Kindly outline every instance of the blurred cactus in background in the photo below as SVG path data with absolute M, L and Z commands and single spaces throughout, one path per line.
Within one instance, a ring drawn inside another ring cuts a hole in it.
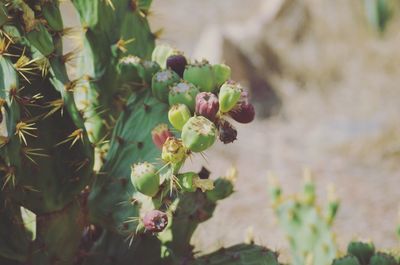
M 393 16 L 394 2 L 393 0 L 364 0 L 365 9 L 367 18 L 370 24 L 377 30 L 381 32 L 384 32 L 389 21 L 392 17 Z
M 302 193 L 296 196 L 290 197 L 283 197 L 281 188 L 276 182 L 275 178 L 271 176 L 270 195 L 275 213 L 279 224 L 284 230 L 289 243 L 291 256 L 292 264 L 297 265 L 330 265 L 333 259 L 336 257 L 337 249 L 334 236 L 331 230 L 331 226 L 334 220 L 339 205 L 338 201 L 332 192 L 329 196 L 329 202 L 324 213 L 320 209 L 316 204 L 315 184 L 311 179 L 310 171 L 306 170 L 304 174 L 304 184 Z

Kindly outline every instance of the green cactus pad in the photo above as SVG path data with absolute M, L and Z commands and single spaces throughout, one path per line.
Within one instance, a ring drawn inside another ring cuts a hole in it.
M 183 79 L 195 85 L 199 88 L 201 92 L 211 92 L 215 89 L 216 85 L 215 81 L 214 72 L 212 66 L 207 62 L 204 62 L 200 63 L 191 65 L 187 65 L 185 70 L 184 72 Z
M 42 13 L 48 24 L 51 29 L 57 32 L 61 32 L 63 29 L 63 23 L 61 13 L 59 7 L 59 2 L 57 1 L 47 1 L 42 3 L 41 2 Z
M 204 192 L 197 189 L 195 192 L 190 192 L 184 193 L 178 197 L 170 208 L 173 212 L 172 217 L 170 220 L 170 224 L 166 230 L 159 234 L 159 237 L 168 250 L 165 254 L 166 259 L 170 261 L 173 264 L 182 264 L 182 262 L 193 259 L 193 255 L 192 251 L 193 247 L 190 243 L 192 236 L 199 224 L 211 218 L 216 207 L 216 202 L 208 199 Z
M 190 112 L 194 112 L 195 108 L 196 100 L 196 95 L 200 92 L 198 88 L 194 85 L 187 82 L 180 82 L 171 87 L 169 93 L 169 103 L 170 105 L 179 104 L 184 104 L 192 111 Z
M 55 48 L 54 46 L 52 37 L 45 27 L 44 27 L 41 23 L 36 25 L 36 27 L 29 32 L 28 32 L 26 36 L 29 42 L 45 56 L 49 56 L 54 50 Z
M 207 119 L 201 116 L 197 116 L 189 119 L 189 120 L 184 126 L 182 131 L 182 135 L 183 144 L 190 150 L 194 152 L 200 152 L 204 151 L 213 145 L 215 141 L 217 133 L 217 129 L 213 123 Z
M 170 89 L 171 86 L 180 80 L 180 78 L 174 71 L 167 69 L 168 70 L 163 70 L 158 72 L 153 76 L 152 81 L 152 92 L 154 97 L 155 97 L 162 102 L 168 102 L 168 97 Z

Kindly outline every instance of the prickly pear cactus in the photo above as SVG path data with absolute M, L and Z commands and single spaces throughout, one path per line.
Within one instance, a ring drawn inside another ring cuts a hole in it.
M 230 70 L 228 66 L 194 62 L 186 58 L 182 53 L 164 46 L 153 48 L 156 35 L 150 31 L 147 21 L 151 0 L 72 0 L 81 20 L 82 48 L 79 54 L 69 53 L 63 55 L 63 37 L 72 31 L 64 28 L 58 0 L 0 0 L 0 222 L 1 226 L 0 235 L 0 264 L 66 264 L 177 264 L 195 260 L 190 239 L 197 226 L 212 216 L 218 201 L 227 198 L 233 191 L 232 177 L 211 180 L 201 172 L 182 172 L 182 167 L 188 158 L 211 148 L 218 136 L 222 142 L 229 143 L 234 140 L 226 140 L 230 134 L 236 139 L 237 132 L 229 120 L 245 123 L 254 120 L 254 111 L 243 88 L 230 81 Z M 277 264 L 275 256 L 257 246 L 231 247 L 232 256 L 242 263 L 264 261 L 268 264 Z M 68 74 L 66 64 L 76 55 L 79 59 L 73 80 Z M 209 257 L 214 262 L 220 256 L 225 260 L 228 256 L 220 251 Z M 220 93 L 220 88 L 229 84 L 229 88 Z M 172 131 L 170 124 L 183 133 Z M 209 94 L 198 97 L 201 91 Z M 174 109 L 178 104 L 184 107 Z
M 294 198 L 282 196 L 281 188 L 273 181 L 270 187 L 270 192 L 275 213 L 279 224 L 285 232 L 289 243 L 292 259 L 292 264 L 297 265 L 329 265 L 336 256 L 337 249 L 335 243 L 334 236 L 331 231 L 331 226 L 335 216 L 338 206 L 337 200 L 332 197 L 327 208 L 326 213 L 321 213 L 319 209 L 315 204 L 315 188 L 314 184 L 310 179 L 310 173 L 306 171 L 303 192 Z
M 385 252 L 375 250 L 375 245 L 371 242 L 366 242 L 354 241 L 350 242 L 347 248 L 347 252 L 345 256 L 340 258 L 335 259 L 332 264 L 335 265 L 380 265 L 399 265 L 399 257 L 397 257 L 393 254 Z

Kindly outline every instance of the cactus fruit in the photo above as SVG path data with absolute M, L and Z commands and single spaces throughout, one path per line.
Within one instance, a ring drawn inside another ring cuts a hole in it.
M 241 96 L 242 91 L 242 87 L 238 84 L 230 81 L 223 84 L 220 89 L 219 96 L 219 100 L 220 110 L 222 113 L 226 113 L 233 109 L 239 100 Z
M 169 68 L 173 70 L 175 72 L 182 78 L 183 78 L 183 74 L 185 70 L 186 64 L 187 66 L 187 61 L 184 55 L 180 54 L 175 54 L 177 55 L 172 55 L 167 58 L 166 63 L 167 68 Z
M 199 89 L 195 86 L 194 85 L 184 81 L 181 81 L 181 82 L 174 85 L 170 87 L 169 95 L 168 100 L 169 98 L 169 103 L 170 105 L 179 104 L 184 104 L 194 113 L 196 101 L 196 96 L 199 92 Z
M 168 97 L 170 89 L 172 85 L 180 80 L 179 76 L 173 71 L 169 69 L 165 70 L 163 70 L 156 73 L 152 78 L 152 90 L 153 94 L 156 98 L 162 102 L 168 102 Z
M 356 257 L 352 256 L 346 256 L 341 258 L 333 260 L 333 265 L 363 265 L 361 264 L 360 264 Z
M 183 144 L 190 150 L 194 152 L 200 152 L 204 151 L 208 148 L 214 144 L 217 132 L 217 130 L 215 126 L 212 122 L 205 118 L 201 116 L 197 116 L 189 119 L 187 123 L 183 126 L 181 137 L 182 135 Z
M 215 83 L 215 79 L 214 72 L 212 66 L 206 61 L 204 61 L 199 63 L 188 65 L 187 64 L 186 68 L 184 72 L 183 79 L 195 85 L 199 88 L 201 92 L 212 92 L 215 88 L 216 87 Z
M 229 116 L 230 116 L 236 121 L 240 123 L 249 123 L 253 121 L 255 117 L 255 111 L 254 106 L 250 103 L 240 102 L 240 103 L 236 105 L 233 109 L 229 111 Z
M 218 178 L 214 183 L 215 186 L 213 190 L 207 191 L 206 194 L 207 197 L 210 201 L 217 202 L 217 201 L 227 197 L 231 194 L 233 193 L 233 181 L 228 178 L 224 177 L 220 178 Z
M 226 144 L 234 142 L 237 138 L 237 131 L 228 121 L 222 120 L 219 123 L 218 130 L 219 128 L 219 137 L 220 141 Z
M 182 104 L 177 104 L 172 106 L 168 112 L 168 118 L 173 127 L 181 132 L 183 127 L 191 117 L 191 113 L 189 109 L 186 105 Z
M 347 252 L 351 255 L 355 256 L 359 260 L 361 265 L 368 264 L 369 264 L 371 258 L 374 254 L 375 252 L 375 248 L 373 244 L 374 243 L 367 243 L 355 241 L 351 242 L 350 242 L 347 248 Z
M 163 145 L 161 157 L 164 162 L 169 163 L 176 164 L 182 162 L 186 159 L 187 153 L 186 149 L 183 145 L 181 140 L 173 137 L 169 137 Z
M 163 123 L 161 123 L 157 125 L 151 132 L 153 143 L 161 150 L 164 144 L 167 139 L 174 136 L 170 131 L 167 124 Z
M 151 164 L 147 162 L 135 164 L 131 166 L 131 181 L 135 188 L 140 192 L 150 197 L 155 196 L 159 190 L 160 178 L 155 167 Z
M 210 120 L 214 122 L 216 118 L 216 116 L 219 110 L 219 104 L 218 97 L 214 94 L 210 92 L 202 92 L 196 95 L 196 103 L 195 110 L 196 114 L 203 116 Z
M 146 213 L 142 220 L 144 227 L 147 231 L 154 233 L 160 232 L 164 230 L 168 224 L 168 219 L 167 214 L 161 211 L 157 210 L 153 210 L 147 213 Z
M 215 78 L 215 80 L 217 88 L 219 88 L 227 81 L 231 79 L 231 68 L 228 66 L 224 64 L 216 64 L 212 66 Z

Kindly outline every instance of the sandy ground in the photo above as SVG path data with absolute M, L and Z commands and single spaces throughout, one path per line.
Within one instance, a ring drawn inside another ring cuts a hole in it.
M 397 165 L 400 158 L 392 155 L 400 148 L 399 120 L 400 102 L 400 55 L 397 46 L 400 41 L 399 33 L 392 29 L 399 21 L 394 21 L 385 36 L 379 36 L 373 32 L 359 19 L 362 14 L 361 9 L 352 14 L 348 1 L 327 1 L 307 0 L 307 4 L 311 7 L 312 25 L 311 36 L 299 46 L 285 52 L 286 46 L 276 47 L 297 77 L 301 76 L 301 84 L 284 75 L 274 83 L 284 102 L 283 108 L 280 114 L 268 120 L 259 120 L 248 126 L 238 126 L 239 141 L 227 146 L 219 144 L 208 153 L 207 167 L 213 170 L 214 176 L 224 173 L 232 164 L 239 169 L 239 178 L 236 185 L 236 193 L 219 205 L 213 218 L 200 226 L 193 241 L 199 250 L 210 250 L 222 245 L 229 245 L 243 241 L 248 227 L 254 227 L 256 242 L 283 251 L 288 247 L 282 233 L 278 228 L 271 209 L 267 193 L 267 172 L 272 171 L 279 177 L 285 191 L 292 193 L 300 188 L 302 171 L 306 166 L 315 173 L 321 204 L 326 201 L 326 186 L 333 182 L 342 203 L 334 228 L 338 242 L 343 248 L 348 241 L 355 238 L 372 239 L 378 246 L 388 248 L 399 247 L 394 231 L 398 222 L 400 173 Z M 153 29 L 166 28 L 160 42 L 168 42 L 190 55 L 199 53 L 202 32 L 211 26 L 222 28 L 244 23 L 254 18 L 260 11 L 261 1 L 222 0 L 218 1 L 208 0 L 197 1 L 177 0 L 165 1 L 155 0 L 152 18 Z

